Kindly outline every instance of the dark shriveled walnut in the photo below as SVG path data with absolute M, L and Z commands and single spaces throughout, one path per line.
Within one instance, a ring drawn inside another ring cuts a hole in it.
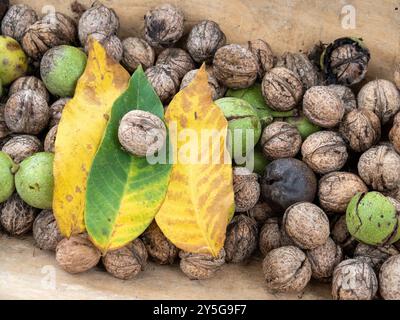
M 249 210 L 255 206 L 259 199 L 260 195 L 260 186 L 258 182 L 258 178 L 257 174 L 250 172 L 247 168 L 243 167 L 235 167 L 233 170 L 233 183 L 235 203 L 235 212 L 245 212 Z
M 44 85 L 43 81 L 33 76 L 24 76 L 26 77 L 21 77 L 14 81 L 10 87 L 9 92 L 9 96 L 13 95 L 19 91 L 28 89 L 36 92 L 43 96 L 48 103 L 50 97 L 45 85 Z
M 38 20 L 38 17 L 36 13 L 30 6 L 23 4 L 18 4 L 10 7 L 6 13 L 1 21 L 1 31 L 2 35 L 11 37 L 20 42 L 27 28 Z M 0 16 L 1 19 L 1 13 Z
M 270 46 L 268 43 L 260 39 L 255 40 L 247 42 L 247 48 L 253 53 L 257 60 L 259 68 L 258 72 L 258 76 L 261 80 L 264 77 L 265 73 L 271 70 L 274 66 L 274 55 Z
M 178 74 L 180 81 L 184 77 L 186 73 L 194 69 L 195 69 L 195 65 L 192 59 L 188 53 L 182 49 L 176 48 L 167 48 L 162 51 L 157 58 L 156 65 L 162 65 L 167 66 Z
M 149 68 L 154 65 L 155 58 L 155 54 L 154 50 L 145 40 L 138 38 L 132 37 L 128 37 L 122 41 L 123 51 L 122 63 L 129 72 L 133 73 L 140 64 L 143 68 L 145 70 Z
M 9 155 L 13 160 L 17 164 L 21 162 L 28 157 L 32 156 L 34 154 L 43 150 L 43 146 L 41 142 L 37 137 L 30 135 L 16 135 L 9 140 L 5 143 L 1 150 Z
M 63 237 L 60 232 L 58 228 L 57 223 L 53 214 L 52 210 L 43 210 L 36 218 L 33 225 L 33 236 L 35 240 L 36 244 L 40 249 L 47 250 L 55 251 L 58 243 L 62 240 Z
M 209 279 L 215 276 L 217 272 L 221 269 L 225 262 L 225 252 L 223 248 L 218 256 L 214 257 L 209 254 L 200 254 L 190 253 L 182 251 L 179 252 L 180 262 L 180 267 L 183 273 L 187 276 L 192 280 L 202 280 Z

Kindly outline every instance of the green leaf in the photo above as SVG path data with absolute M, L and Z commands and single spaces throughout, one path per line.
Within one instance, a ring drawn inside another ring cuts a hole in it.
M 157 95 L 148 81 L 141 67 L 139 67 L 130 80 L 128 89 L 115 102 L 111 112 L 111 116 L 102 141 L 92 165 L 88 180 L 87 189 L 85 219 L 86 227 L 90 237 L 96 246 L 104 252 L 122 247 L 139 236 L 151 223 L 165 196 L 172 167 L 170 164 L 150 164 L 145 157 L 139 157 L 133 156 L 122 150 L 118 137 L 119 122 L 126 113 L 132 110 L 138 109 L 150 112 L 163 119 L 163 106 Z M 168 159 L 165 163 L 169 163 Z

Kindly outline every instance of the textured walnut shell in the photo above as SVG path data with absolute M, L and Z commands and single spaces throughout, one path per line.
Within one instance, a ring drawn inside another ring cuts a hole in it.
M 358 164 L 358 169 L 359 175 L 367 185 L 371 186 L 374 190 L 381 191 L 395 190 L 400 184 L 400 157 L 390 145 L 381 145 L 372 148 L 363 153 L 360 158 Z
M 384 300 L 400 300 L 400 255 L 396 255 L 388 259 L 382 266 L 379 275 L 380 293 Z
M 400 112 L 395 116 L 392 129 L 390 130 L 389 137 L 390 141 L 397 152 L 400 154 Z M 1 133 L 1 129 L 0 130 Z
M 263 201 L 259 201 L 254 207 L 247 211 L 247 215 L 252 218 L 253 218 L 261 225 L 265 223 L 268 218 L 270 218 L 275 217 L 278 213 L 272 209 L 270 205 L 267 203 Z
M 281 232 L 278 220 L 278 218 L 274 217 L 276 218 L 271 218 L 267 219 L 261 229 L 259 236 L 259 248 L 263 256 L 265 257 L 267 253 L 274 249 L 281 247 Z
M 364 152 L 377 143 L 378 143 L 381 135 L 381 124 L 379 119 L 377 115 L 373 112 L 367 109 L 357 109 L 348 113 L 343 119 L 339 127 L 339 131 L 342 136 L 352 149 L 357 152 Z
M 359 192 L 368 192 L 368 189 L 362 179 L 356 175 L 348 172 L 333 172 L 322 177 L 319 182 L 319 188 L 318 192 L 319 202 L 322 208 L 328 212 L 339 213 L 345 213 L 350 200 Z
M 258 64 L 255 57 L 251 51 L 237 44 L 231 44 L 219 48 L 215 54 L 213 62 L 213 66 L 214 74 L 218 81 L 228 88 L 237 89 L 250 87 L 256 80 L 258 72 Z
M 0 103 L 0 139 L 2 139 L 6 137 L 11 133 L 9 129 L 6 124 L 4 116 L 5 106 L 5 105 Z M 1 142 L 0 144 L 1 146 Z
M 130 73 L 134 72 L 139 65 L 142 65 L 143 69 L 145 70 L 154 65 L 155 58 L 155 54 L 154 50 L 145 40 L 138 38 L 132 37 L 128 37 L 122 41 L 123 51 L 122 63 Z
M 0 216 L 0 223 L 4 230 L 8 233 L 13 236 L 20 236 L 25 234 L 32 230 L 33 223 L 37 214 L 38 210 L 32 207 L 27 204 L 19 197 L 17 193 L 15 193 L 3 204 Z
M 144 18 L 145 32 L 145 39 L 154 47 L 168 47 L 174 44 L 182 37 L 184 30 L 184 16 L 182 11 L 176 7 L 170 4 L 163 4 L 147 12 Z
M 50 117 L 48 104 L 47 103 L 43 96 L 32 90 L 22 90 L 12 95 L 8 100 L 5 106 L 4 116 L 7 126 L 12 132 L 16 133 L 39 134 L 47 125 Z
M 263 261 L 263 271 L 266 282 L 267 289 L 279 292 L 301 292 L 306 286 L 310 280 L 312 272 L 310 264 L 305 254 L 298 248 L 291 246 L 286 246 L 284 247 L 278 248 L 271 251 L 267 254 Z
M 350 259 L 342 262 L 336 267 L 333 273 L 332 284 L 332 297 L 336 300 L 372 300 L 376 295 L 378 288 L 378 282 L 375 273 L 369 264 L 355 259 Z
M 265 73 L 271 70 L 274 66 L 274 55 L 270 46 L 268 43 L 260 39 L 255 40 L 247 42 L 247 47 L 253 54 L 256 58 L 258 63 L 258 75 L 261 80 L 264 77 Z
M 171 243 L 164 235 L 160 229 L 154 221 L 142 235 L 142 240 L 145 246 L 150 257 L 157 263 L 162 265 L 167 264 L 173 264 L 177 257 L 179 252 L 176 246 Z
M 261 139 L 261 144 L 262 150 L 264 154 L 268 159 L 273 160 L 281 158 L 288 158 L 295 157 L 300 150 L 302 143 L 302 139 L 300 134 L 296 127 L 286 122 L 276 121 L 266 127 L 263 131 Z
M 86 235 L 82 234 L 80 235 L 76 235 L 69 238 L 65 238 L 59 242 L 56 248 L 56 260 L 62 269 L 69 273 L 74 274 L 81 273 L 89 270 L 96 266 L 100 260 L 101 256 L 100 252 L 90 241 Z
M 108 35 L 105 34 L 100 32 L 95 32 L 97 33 L 92 33 L 89 37 L 98 41 L 105 49 L 107 54 L 113 59 L 119 63 L 123 56 L 123 46 L 121 40 L 115 35 L 114 34 Z M 89 49 L 89 41 L 87 41 L 85 47 L 85 52 L 88 53 Z
M 351 111 L 356 109 L 357 107 L 357 101 L 356 97 L 351 88 L 341 85 L 337 85 L 333 84 L 326 87 L 340 97 L 343 103 L 345 111 L 345 115 Z
M 358 95 L 358 104 L 359 108 L 364 108 L 373 111 L 379 117 L 383 124 L 387 123 L 400 109 L 400 94 L 398 90 L 395 85 L 391 82 L 386 80 L 378 79 L 380 80 L 375 80 L 368 83 L 361 89 Z
M 231 263 L 239 263 L 244 261 L 248 259 L 252 254 L 257 247 L 258 237 L 258 228 L 257 223 L 254 219 L 242 214 L 234 216 L 227 228 L 226 237 L 224 247 L 226 254 L 226 262 Z
M 24 34 L 26 29 L 31 25 L 35 23 L 38 19 L 36 12 L 31 7 L 24 4 L 17 4 L 10 7 L 5 15 L 1 21 L 1 35 L 6 36 L 13 38 L 19 42 Z
M 320 131 L 309 136 L 304 142 L 301 149 L 303 160 L 315 173 L 324 174 L 339 170 L 347 163 L 348 155 L 346 145 L 343 139 L 337 132 L 329 131 Z
M 400 63 L 398 63 L 395 69 L 394 74 L 394 82 L 398 89 L 400 90 Z
M 226 39 L 225 35 L 221 30 L 219 26 L 216 22 L 208 20 L 204 20 L 193 26 L 188 36 L 186 44 L 187 49 L 194 61 L 198 63 L 211 62 L 215 54 L 218 49 L 226 44 Z
M 55 251 L 58 243 L 63 239 L 63 237 L 60 232 L 58 228 L 57 223 L 53 214 L 52 210 L 43 210 L 36 218 L 33 225 L 33 236 L 35 240 L 36 244 L 40 249 L 47 250 Z
M 49 126 L 52 127 L 59 124 L 61 117 L 63 109 L 67 103 L 68 102 L 72 99 L 68 98 L 61 98 L 53 103 L 49 108 L 50 110 L 50 119 Z
M 282 224 L 286 232 L 296 245 L 303 249 L 313 249 L 326 243 L 330 233 L 330 227 L 328 218 L 322 209 L 311 203 L 306 202 L 302 202 L 293 205 L 288 208 L 284 214 Z
M 56 125 L 50 129 L 45 138 L 44 145 L 44 151 L 54 153 L 55 151 L 55 142 L 57 133 L 58 125 Z
M 214 257 L 209 254 L 200 254 L 190 253 L 182 251 L 179 252 L 180 262 L 180 267 L 181 271 L 192 280 L 203 280 L 208 279 L 214 277 L 224 264 L 225 262 L 225 252 L 223 248 L 218 256 Z
M 17 164 L 21 162 L 28 157 L 32 156 L 34 154 L 43 150 L 43 146 L 41 142 L 37 137 L 30 135 L 17 135 L 14 136 L 4 144 L 1 150 L 9 155 L 13 160 Z
M 334 224 L 332 228 L 331 235 L 332 239 L 339 245 L 340 245 L 343 250 L 347 255 L 352 256 L 353 256 L 354 251 L 358 243 L 351 235 L 348 230 L 346 220 L 346 216 L 342 215 Z
M 354 254 L 354 258 L 365 262 L 370 264 L 373 268 L 378 273 L 383 263 L 392 256 L 398 255 L 399 253 L 395 246 L 391 245 L 384 246 L 378 247 L 368 245 L 361 243 L 359 243 L 356 248 Z
M 276 111 L 288 111 L 293 109 L 301 100 L 303 93 L 303 85 L 301 81 L 294 72 L 288 69 L 280 67 L 276 67 L 267 72 L 264 77 L 262 83 L 262 93 L 267 104 Z
M 313 123 L 321 127 L 326 128 L 333 128 L 337 126 L 343 118 L 345 111 L 344 105 L 340 97 L 329 89 L 328 87 L 320 86 L 316 86 L 307 90 L 303 98 L 303 111 L 305 116 Z
M 182 49 L 176 48 L 167 48 L 162 51 L 157 58 L 156 65 L 162 65 L 167 66 L 175 71 L 178 75 L 180 80 L 184 77 L 186 73 L 194 69 L 195 69 L 195 65 L 191 57 L 187 52 Z
M 147 69 L 145 73 L 150 83 L 159 97 L 162 102 L 165 103 L 169 102 L 177 92 L 179 84 L 179 76 L 172 70 L 167 69 L 163 66 L 154 66 Z
M 13 95 L 19 91 L 28 89 L 34 91 L 43 96 L 48 103 L 50 97 L 45 85 L 44 84 L 41 80 L 33 76 L 24 76 L 26 77 L 21 77 L 14 81 L 10 87 L 9 92 L 9 96 Z
M 107 271 L 115 277 L 120 279 L 125 280 L 131 279 L 135 277 L 143 270 L 147 264 L 147 260 L 148 256 L 145 246 L 140 239 L 136 239 L 124 247 L 119 249 L 107 252 L 107 253 L 102 259 L 103 264 Z
M 247 168 L 243 167 L 235 167 L 233 170 L 233 183 L 235 203 L 235 212 L 245 212 L 249 210 L 255 206 L 259 199 L 260 195 L 260 186 L 258 182 L 258 178 L 257 174 L 251 173 Z

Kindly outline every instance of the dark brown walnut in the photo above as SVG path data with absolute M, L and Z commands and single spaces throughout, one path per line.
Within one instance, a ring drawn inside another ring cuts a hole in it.
M 19 197 L 17 193 L 14 193 L 4 204 L 1 211 L 0 218 L 0 223 L 4 230 L 9 234 L 13 236 L 20 236 L 25 234 L 32 230 L 33 223 L 38 212 L 38 210 L 32 207 L 27 204 Z
M 184 30 L 184 16 L 182 11 L 176 7 L 170 4 L 163 4 L 151 10 L 146 13 L 144 18 L 145 32 L 145 39 L 154 47 L 170 47 L 182 37 Z
M 30 135 L 15 135 L 9 140 L 5 143 L 1 150 L 9 155 L 13 160 L 17 164 L 21 162 L 25 159 L 33 155 L 34 154 L 43 150 L 43 146 L 41 142 L 37 137 Z
M 339 245 L 340 245 L 346 255 L 351 256 L 353 256 L 354 251 L 358 243 L 351 235 L 348 230 L 346 220 L 346 216 L 342 215 L 334 224 L 332 228 L 331 236 L 334 241 Z
M 297 104 L 301 101 L 303 94 L 303 84 L 296 74 L 292 71 L 286 68 L 280 67 L 276 67 L 267 72 L 264 77 L 262 83 L 262 93 L 267 104 L 276 111 L 289 111 L 296 107 Z
M 266 221 L 269 218 L 276 217 L 279 212 L 274 211 L 269 204 L 265 202 L 262 200 L 257 203 L 254 207 L 247 211 L 247 215 L 250 217 L 255 219 L 259 225 L 263 225 Z
M 69 239 L 67 238 L 62 239 L 58 244 L 56 248 L 56 260 L 62 269 L 69 273 L 74 274 L 81 273 L 89 270 L 96 266 L 100 260 L 101 256 L 100 252 L 90 241 L 86 234 L 82 234 L 71 236 Z
M 147 69 L 145 73 L 150 83 L 153 87 L 160 99 L 164 103 L 168 103 L 173 97 L 177 93 L 179 86 L 179 76 L 176 72 L 172 70 L 159 65 L 160 66 L 154 66 Z
M 101 32 L 97 32 L 95 33 L 90 34 L 89 38 L 97 40 L 105 49 L 107 54 L 113 59 L 118 62 L 120 62 L 123 56 L 123 46 L 121 41 L 115 34 L 107 35 Z M 89 45 L 90 41 L 87 41 L 85 47 L 86 54 L 89 50 Z
M 320 85 L 322 81 L 322 75 L 320 74 L 315 66 L 304 53 L 292 53 L 286 52 L 278 59 L 276 67 L 283 67 L 293 71 L 296 75 L 301 81 L 303 85 L 303 90 L 305 91 L 314 86 Z
M 395 85 L 391 82 L 383 79 L 379 79 L 369 82 L 363 86 L 358 95 L 358 107 L 367 109 L 373 111 L 380 119 L 383 125 L 390 121 L 396 113 L 400 110 L 400 94 L 398 90 Z
M 83 13 L 79 20 L 78 29 L 79 40 L 83 46 L 87 43 L 88 37 L 94 33 L 100 33 L 106 36 L 114 35 L 118 32 L 120 24 L 119 23 L 119 19 L 114 10 L 103 5 L 99 2 L 95 1 L 90 8 Z
M 391 145 L 379 145 L 368 150 L 364 153 L 361 156 L 358 163 L 358 169 L 359 175 L 367 185 L 378 191 L 388 191 L 397 189 L 400 184 L 400 157 Z
M 18 41 L 21 41 L 23 35 L 27 28 L 38 20 L 38 17 L 36 13 L 30 6 L 22 4 L 18 4 L 16 5 L 12 5 L 4 16 L 1 22 L 1 31 L 2 35 L 11 37 Z
M 351 88 L 341 85 L 337 85 L 333 84 L 326 87 L 340 97 L 343 103 L 345 111 L 345 115 L 346 114 L 353 110 L 357 108 L 357 101 L 356 97 Z
M 399 62 L 395 68 L 394 75 L 394 82 L 398 89 L 400 90 L 400 64 Z
M 216 22 L 208 20 L 204 20 L 193 26 L 188 36 L 186 44 L 187 49 L 194 61 L 198 63 L 204 63 L 202 62 L 210 63 L 218 49 L 226 44 L 226 37 Z
M 310 280 L 312 272 L 310 264 L 304 252 L 297 248 L 292 246 L 287 246 L 279 248 L 270 251 L 263 260 L 263 271 L 267 289 L 273 291 L 285 293 L 286 292 L 301 292 L 306 287 Z
M 291 246 L 298 247 L 296 243 L 292 240 L 286 232 L 284 226 L 281 226 L 280 230 L 281 234 L 281 247 L 284 246 Z
M 349 260 L 342 261 L 335 269 L 333 273 L 332 284 L 332 297 L 336 300 L 372 300 L 376 295 L 378 288 L 378 281 L 373 269 L 369 264 L 355 259 L 347 259 Z
M 170 69 L 174 70 L 178 74 L 180 81 L 184 77 L 186 73 L 194 69 L 195 69 L 195 65 L 191 57 L 185 50 L 177 48 L 167 48 L 162 51 L 157 58 L 156 65 L 166 66 Z
M 35 60 L 40 60 L 44 53 L 55 46 L 73 44 L 75 43 L 76 35 L 76 27 L 74 21 L 70 18 L 58 12 L 54 13 L 51 13 L 47 15 L 27 28 L 22 38 L 21 43 L 24 50 L 28 56 Z
M 57 223 L 53 214 L 52 210 L 43 210 L 36 218 L 33 225 L 33 236 L 35 240 L 36 244 L 40 249 L 47 250 L 55 251 L 58 243 L 63 239 L 63 237 L 60 232 L 58 228 Z
M 145 246 L 150 257 L 157 263 L 162 265 L 169 264 L 173 264 L 178 256 L 179 251 L 176 246 L 169 241 L 164 235 L 160 229 L 154 221 L 147 229 L 143 234 L 141 238 Z
M 380 294 L 384 300 L 400 300 L 400 255 L 396 255 L 392 257 L 385 261 L 380 270 L 379 276 Z
M 324 174 L 339 170 L 347 163 L 348 155 L 346 145 L 343 139 L 337 132 L 331 131 L 320 131 L 309 136 L 304 142 L 301 148 L 301 152 L 303 157 L 303 161 L 315 172 L 320 174 Z
M 233 170 L 233 183 L 235 203 L 235 212 L 245 212 L 249 210 L 255 206 L 259 199 L 260 195 L 260 186 L 258 182 L 258 178 L 257 174 L 253 173 L 244 167 L 235 167 Z
M 321 127 L 326 128 L 333 128 L 337 126 L 343 118 L 345 111 L 344 105 L 342 99 L 338 95 L 331 91 L 328 87 L 322 86 L 315 86 L 307 90 L 303 98 L 303 111 L 305 116 L 313 123 Z
M 281 247 L 281 232 L 278 218 L 274 217 L 276 218 L 271 218 L 267 219 L 261 229 L 259 236 L 259 248 L 261 252 L 264 257 L 272 250 Z
M 226 262 L 231 263 L 239 263 L 247 260 L 253 253 L 257 247 L 258 237 L 258 227 L 257 223 L 254 219 L 242 214 L 234 216 L 227 228 L 226 237 L 224 247 L 226 254 Z
M 359 243 L 356 248 L 354 254 L 354 258 L 359 260 L 370 264 L 374 270 L 378 273 L 383 263 L 392 256 L 398 255 L 399 253 L 395 246 L 391 245 L 384 246 L 378 247 L 368 245 L 361 243 Z
M 14 133 L 38 134 L 48 125 L 50 114 L 48 105 L 43 96 L 32 90 L 22 90 L 12 95 L 8 100 L 5 106 L 4 116 L 7 127 Z
M 55 151 L 55 142 L 57 133 L 58 125 L 56 125 L 50 129 L 45 138 L 44 145 L 44 151 L 54 153 Z
M 398 113 L 397 113 L 394 119 L 393 126 L 389 134 L 389 139 L 396 151 L 400 154 L 400 112 Z M 0 137 L 1 135 L 1 133 L 0 133 Z M 0 126 L 1 127 L 1 123 Z M 0 131 L 1 132 L 1 129 L 0 130 Z
M 254 84 L 258 73 L 258 64 L 256 58 L 251 51 L 238 44 L 229 44 L 231 45 L 226 45 L 218 49 L 214 57 L 213 64 L 214 74 L 218 81 L 228 88 L 236 89 L 247 88 Z
M 264 77 L 265 73 L 271 70 L 274 66 L 274 55 L 270 46 L 268 43 L 260 39 L 255 40 L 247 42 L 247 47 L 253 54 L 256 58 L 258 63 L 258 76 L 261 80 Z
M 0 103 L 0 139 L 4 139 L 6 137 L 11 133 L 9 129 L 6 124 L 4 116 L 5 106 L 5 105 Z
M 341 247 L 334 242 L 330 237 L 326 242 L 326 243 L 312 250 L 308 250 L 306 254 L 311 266 L 312 272 L 312 277 L 317 280 L 324 282 L 329 282 L 331 279 L 334 270 L 337 265 L 342 261 L 343 257 L 343 253 Z
M 288 158 L 295 157 L 300 150 L 302 143 L 302 138 L 299 132 L 296 127 L 286 122 L 276 121 L 266 127 L 263 131 L 261 139 L 261 144 L 262 150 L 264 154 L 268 159 L 273 160 L 281 158 Z
M 287 234 L 293 241 L 296 245 L 303 249 L 313 249 L 326 243 L 330 233 L 329 221 L 327 216 L 324 211 L 314 204 L 306 202 L 300 202 L 289 207 L 284 214 L 282 224 Z
M 364 193 L 368 192 L 368 188 L 360 177 L 352 173 L 346 172 L 333 172 L 322 177 L 319 182 L 319 188 L 318 192 L 319 202 L 322 208 L 328 212 L 337 213 L 345 213 L 348 205 L 350 201 L 356 194 L 361 192 Z
M 50 119 L 49 126 L 52 127 L 59 124 L 61 117 L 63 109 L 67 103 L 68 102 L 70 101 L 70 98 L 61 98 L 53 103 L 50 107 Z
M 184 274 L 192 280 L 205 280 L 214 277 L 224 264 L 225 262 L 225 252 L 223 248 L 217 257 L 213 257 L 212 255 L 208 254 L 202 254 L 190 253 L 182 251 L 179 252 L 180 262 L 180 268 Z
M 208 68 L 207 69 L 208 81 L 209 87 L 211 91 L 213 101 L 223 97 L 226 91 L 226 87 L 222 86 L 217 80 L 214 76 L 213 73 L 212 69 Z M 199 69 L 196 69 L 189 71 L 183 78 L 180 85 L 180 90 L 182 90 L 188 86 L 194 79 L 196 76 Z
M 340 125 L 339 130 L 340 133 L 344 139 L 348 144 L 350 148 L 357 152 L 363 152 L 367 150 L 374 145 L 379 142 L 381 135 L 381 124 L 380 120 L 376 114 L 370 110 L 366 109 L 355 109 L 344 116 L 343 120 Z
M 26 77 L 21 77 L 14 81 L 10 87 L 9 92 L 9 96 L 13 95 L 19 91 L 28 89 L 34 91 L 43 96 L 48 103 L 50 97 L 45 85 L 44 84 L 41 80 L 33 76 L 24 76 Z
M 125 280 L 131 279 L 137 276 L 140 272 L 144 270 L 147 264 L 147 260 L 148 256 L 145 246 L 140 239 L 137 239 L 120 249 L 110 251 L 105 254 L 102 259 L 103 264 L 105 268 L 109 273 L 115 277 L 120 279 Z
M 153 48 L 144 40 L 139 38 L 133 37 L 128 37 L 122 41 L 123 50 L 122 63 L 129 72 L 133 73 L 140 64 L 143 68 L 145 70 L 149 68 L 154 65 L 155 59 L 155 53 Z

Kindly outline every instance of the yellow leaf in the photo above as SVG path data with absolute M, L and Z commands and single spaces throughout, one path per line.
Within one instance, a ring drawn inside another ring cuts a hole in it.
M 87 66 L 77 85 L 74 96 L 65 107 L 59 124 L 55 146 L 54 175 L 55 184 L 54 188 L 53 209 L 61 233 L 66 237 L 85 231 L 84 216 L 86 186 L 88 174 L 108 121 L 111 108 L 114 102 L 127 88 L 129 79 L 129 74 L 124 68 L 107 56 L 105 50 L 97 41 L 92 41 L 89 51 Z
M 170 133 L 171 146 L 174 151 L 174 163 L 165 200 L 156 216 L 157 223 L 167 238 L 179 248 L 188 252 L 218 255 L 224 244 L 227 223 L 234 209 L 234 198 L 232 178 L 232 169 L 230 157 L 226 147 L 226 137 L 228 124 L 221 110 L 212 100 L 207 78 L 207 74 L 203 65 L 191 84 L 176 95 L 167 110 L 165 117 Z M 215 134 L 214 139 L 209 138 L 211 133 Z

